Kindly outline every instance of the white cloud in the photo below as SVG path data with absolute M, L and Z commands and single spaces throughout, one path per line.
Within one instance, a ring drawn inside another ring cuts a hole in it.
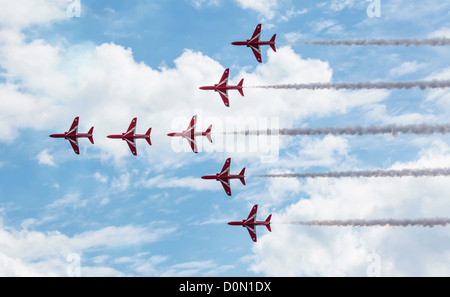
M 52 203 L 47 206 L 48 209 L 55 209 L 62 210 L 60 209 L 69 207 L 74 209 L 86 207 L 88 201 L 86 200 L 80 200 L 80 195 L 78 194 L 68 194 L 63 197 L 63 198 L 56 200 Z
M 108 176 L 102 175 L 101 173 L 97 172 L 95 172 L 93 177 L 98 181 L 102 183 L 107 183 L 108 179 Z
M 221 0 L 191 0 L 191 4 L 196 8 L 201 8 L 204 6 L 210 7 L 213 6 L 217 7 L 218 6 L 221 4 Z
M 343 159 L 347 158 L 347 153 L 350 147 L 347 140 L 342 137 L 338 137 L 330 135 L 326 135 L 323 139 L 318 140 L 307 138 L 302 139 L 301 144 L 301 148 L 298 155 L 301 156 L 305 160 L 301 163 L 303 167 L 316 166 L 322 166 L 333 167 L 337 164 L 341 163 Z
M 128 189 L 130 185 L 130 180 L 131 176 L 129 173 L 125 173 L 119 176 L 121 177 L 118 178 L 113 178 L 111 185 L 112 188 L 115 188 L 121 191 L 124 191 Z
M 186 188 L 197 191 L 202 190 L 213 190 L 222 189 L 219 183 L 216 184 L 212 181 L 203 180 L 197 177 L 180 177 L 182 178 L 174 177 L 168 177 L 163 175 L 159 175 L 146 180 L 142 180 L 138 183 L 144 187 L 155 188 L 153 187 L 160 188 Z M 205 175 L 210 174 L 214 173 L 206 173 L 205 171 Z
M 336 35 L 337 35 L 343 32 L 343 26 L 339 24 L 336 20 L 328 19 L 329 20 L 319 19 L 321 20 L 317 20 L 310 23 L 311 30 L 316 33 L 320 33 L 323 32 L 327 34 Z
M 396 77 L 404 75 L 413 73 L 425 67 L 427 65 L 423 63 L 418 63 L 417 61 L 413 61 L 409 62 L 409 61 L 403 63 L 397 67 L 391 69 L 389 72 L 390 75 Z
M 355 1 L 353 0 L 332 0 L 328 7 L 331 10 L 337 12 L 341 11 L 346 8 L 351 8 L 355 5 Z
M 68 19 L 67 12 L 67 8 L 68 4 L 67 0 L 35 0 L 31 1 L 27 0 L 18 0 L 13 3 L 13 2 L 6 0 L 0 0 L 0 25 L 4 27 L 23 28 L 36 24 L 45 24 L 52 21 L 56 21 L 64 19 Z
M 35 231 L 19 230 L 4 226 L 0 227 L 0 236 L 2 240 L 0 244 L 0 276 L 67 276 L 67 270 L 71 262 L 67 260 L 67 256 L 74 253 L 79 255 L 81 259 L 81 276 L 123 276 L 123 273 L 110 267 L 85 265 L 83 261 L 84 254 L 105 247 L 111 248 L 137 245 L 154 242 L 171 233 L 175 230 L 174 226 L 167 228 L 162 228 L 155 226 L 147 227 L 129 225 L 118 227 L 111 226 L 93 231 L 86 231 L 75 235 L 71 237 L 56 231 L 44 233 Z
M 219 266 L 211 260 L 207 260 L 205 261 L 195 261 L 177 264 L 173 265 L 163 273 L 160 275 L 163 277 L 182 277 L 197 276 L 202 274 L 207 275 L 213 275 L 217 273 L 222 273 L 234 267 L 231 265 L 227 265 Z
M 450 192 L 446 186 L 447 177 L 435 178 L 381 178 L 341 179 L 307 179 L 302 188 L 306 196 L 283 210 L 273 214 L 272 232 L 260 235 L 258 244 L 253 247 L 254 254 L 250 267 L 252 271 L 272 276 L 366 276 L 375 255 L 380 259 L 380 276 L 444 276 L 450 273 L 449 267 L 448 248 L 450 232 L 447 227 L 424 228 L 419 227 L 307 227 L 285 224 L 289 222 L 329 219 L 411 219 L 447 217 L 448 199 Z M 442 141 L 436 141 L 426 146 L 421 152 L 416 162 L 396 163 L 393 168 L 407 168 L 449 167 L 450 147 Z
M 450 28 L 446 27 L 443 28 L 430 33 L 428 36 L 430 38 L 450 38 Z
M 39 164 L 43 164 L 51 166 L 55 166 L 54 160 L 53 156 L 49 154 L 47 149 L 46 149 L 42 151 L 37 155 L 38 162 Z
M 278 7 L 278 1 L 276 0 L 234 0 L 244 9 L 251 9 L 256 11 L 262 15 L 265 19 L 269 20 L 273 18 Z

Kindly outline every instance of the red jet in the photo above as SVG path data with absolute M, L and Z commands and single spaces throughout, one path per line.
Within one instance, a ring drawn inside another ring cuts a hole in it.
M 261 63 L 262 61 L 260 47 L 262 45 L 270 45 L 271 48 L 276 52 L 275 42 L 276 34 L 274 34 L 270 41 L 260 41 L 261 29 L 261 24 L 258 24 L 253 34 L 252 38 L 247 40 L 248 41 L 240 41 L 234 42 L 231 44 L 241 46 L 246 46 L 251 48 L 258 62 Z
M 195 132 L 195 128 L 197 119 L 197 115 L 194 115 L 191 120 L 188 126 L 187 130 L 177 133 L 171 133 L 167 134 L 168 136 L 173 137 L 182 137 L 186 139 L 189 143 L 194 153 L 198 153 L 197 145 L 196 143 L 195 136 L 206 136 L 208 140 L 212 143 L 211 132 L 212 126 L 211 124 L 205 132 Z
M 147 144 L 152 145 L 150 137 L 150 135 L 152 128 L 149 128 L 146 134 L 142 135 L 138 134 L 135 134 L 137 119 L 138 118 L 133 118 L 126 133 L 122 133 L 121 135 L 111 135 L 107 136 L 108 138 L 115 139 L 121 139 L 127 142 L 128 145 L 133 155 L 137 156 L 137 149 L 135 140 L 138 139 L 144 139 L 149 143 Z
M 245 168 L 243 168 L 239 174 L 240 175 L 230 175 L 229 172 L 230 168 L 231 158 L 228 158 L 225 162 L 225 163 L 220 173 L 218 173 L 214 175 L 209 175 L 203 176 L 200 178 L 205 179 L 214 179 L 221 182 L 222 185 L 224 189 L 228 196 L 231 196 L 230 181 L 230 179 L 238 179 L 243 183 L 241 184 L 246 185 L 244 177 L 245 178 L 244 174 L 245 172 Z
M 225 106 L 229 107 L 229 103 L 228 90 L 238 90 L 242 96 L 244 96 L 243 89 L 243 83 L 244 79 L 241 79 L 241 80 L 238 85 L 234 86 L 228 86 L 229 70 L 230 69 L 226 69 L 224 72 L 222 77 L 219 83 L 214 85 L 215 86 L 204 86 L 199 88 L 199 89 L 204 90 L 214 90 L 214 91 L 219 93 L 225 105 Z
M 54 134 L 50 135 L 50 137 L 55 138 L 62 138 L 67 139 L 70 143 L 73 149 L 76 154 L 79 154 L 79 151 L 78 138 L 88 138 L 92 144 L 94 144 L 93 135 L 93 131 L 94 127 L 91 128 L 88 133 L 78 133 L 77 134 L 78 130 L 79 117 L 76 117 L 73 122 L 69 130 L 69 132 L 65 132 L 64 134 Z
M 232 225 L 236 225 L 244 227 L 246 227 L 252 240 L 257 243 L 256 226 L 261 225 L 266 226 L 270 233 L 271 232 L 270 223 L 271 217 L 272 215 L 270 214 L 265 221 L 255 221 L 256 217 L 258 205 L 254 205 L 247 219 L 240 221 L 236 221 L 230 222 L 227 224 Z

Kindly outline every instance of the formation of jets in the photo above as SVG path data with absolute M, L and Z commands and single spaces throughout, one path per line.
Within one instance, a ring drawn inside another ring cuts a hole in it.
M 136 139 L 145 139 L 149 145 L 152 145 L 150 134 L 153 128 L 149 128 L 145 134 L 136 134 L 137 117 L 132 120 L 126 132 L 121 134 L 111 135 L 106 136 L 111 139 L 121 139 L 127 143 L 132 154 L 137 155 Z M 230 170 L 231 158 L 228 158 L 220 172 L 213 175 L 207 175 L 200 177 L 203 179 L 220 181 L 227 195 L 231 197 L 231 192 L 230 179 L 239 179 L 245 187 L 245 168 L 242 169 L 239 174 L 230 174 Z M 229 67 L 224 72 L 218 84 L 211 86 L 203 86 L 199 88 L 202 90 L 213 90 L 219 94 L 225 106 L 230 108 L 228 90 L 238 90 L 242 97 L 244 96 L 243 87 L 244 78 L 236 85 L 228 85 L 229 73 Z M 211 124 L 205 132 L 196 132 L 197 115 L 193 115 L 187 129 L 181 132 L 173 132 L 166 135 L 170 137 L 181 137 L 187 140 L 193 152 L 198 153 L 195 136 L 205 136 L 212 144 L 211 132 L 212 126 Z M 50 137 L 67 139 L 76 154 L 80 154 L 78 138 L 87 138 L 94 145 L 93 132 L 94 126 L 86 133 L 78 133 L 79 117 L 76 117 L 73 122 L 68 132 L 57 134 L 51 134 Z M 265 45 L 269 45 L 276 53 L 275 42 L 276 34 L 268 41 L 260 41 L 261 29 L 261 24 L 258 24 L 251 38 L 245 41 L 232 42 L 233 45 L 251 47 L 256 59 L 260 63 L 262 62 L 260 46 Z M 264 221 L 256 221 L 256 217 L 258 205 L 254 205 L 247 219 L 240 221 L 229 222 L 228 225 L 239 225 L 247 228 L 251 238 L 255 243 L 257 241 L 256 230 L 256 226 L 261 225 L 266 226 L 269 231 L 271 231 L 270 224 L 271 215 Z

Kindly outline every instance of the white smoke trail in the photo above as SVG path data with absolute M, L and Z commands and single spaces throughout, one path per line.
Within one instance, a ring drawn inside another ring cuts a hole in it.
M 450 168 L 433 168 L 429 169 L 403 169 L 397 170 L 393 169 L 387 170 L 371 170 L 359 171 L 323 172 L 301 173 L 287 173 L 271 174 L 257 175 L 254 177 L 282 178 L 344 178 L 349 177 L 353 178 L 372 177 L 408 177 L 406 176 L 417 177 L 422 176 L 427 177 L 446 176 L 450 176 Z
M 252 130 L 229 132 L 225 134 L 244 135 L 268 135 L 299 136 L 328 135 L 370 135 L 391 134 L 395 136 L 399 134 L 418 134 L 423 135 L 442 134 L 446 134 L 450 133 L 450 123 L 429 125 L 431 124 L 422 123 L 422 124 L 399 125 L 391 124 L 392 125 L 361 127 L 363 126 L 343 127 L 334 127 L 312 128 L 297 128 L 273 130 Z
M 319 83 L 297 84 L 284 84 L 274 85 L 260 86 L 246 87 L 249 88 L 282 89 L 310 90 L 327 89 L 333 89 L 338 90 L 345 89 L 349 90 L 366 89 L 410 89 L 418 87 L 422 90 L 428 89 L 429 88 L 433 89 L 450 88 L 450 80 L 424 80 L 422 81 L 415 81 L 393 82 L 382 81 L 376 82 L 365 82 L 343 83 Z
M 296 136 L 330 135 L 368 135 L 391 134 L 395 136 L 402 133 L 405 134 L 419 134 L 423 135 L 442 134 L 446 134 L 450 133 L 450 123 L 442 124 L 436 124 L 432 125 L 424 123 L 422 124 L 396 125 L 394 124 L 382 126 L 374 126 L 364 127 L 360 126 L 346 127 L 335 127 L 313 128 L 297 128 L 273 130 L 257 130 L 251 131 L 249 130 L 237 132 L 226 132 L 226 134 L 245 135 L 273 135 Z
M 314 45 L 320 45 L 343 46 L 408 46 L 446 46 L 450 45 L 450 38 L 427 38 L 423 39 L 411 38 L 403 38 L 401 39 L 365 39 L 343 40 L 327 40 L 309 41 L 289 42 L 289 44 Z
M 338 220 L 316 220 L 308 221 L 286 222 L 281 224 L 287 224 L 307 226 L 346 226 L 359 227 L 382 226 L 397 226 L 401 227 L 414 226 L 429 227 L 431 228 L 437 226 L 445 226 L 450 223 L 450 218 L 426 218 L 422 219 L 415 219 L 417 220 L 405 219 L 402 220 L 398 219 L 380 219 L 368 220 L 360 219 Z

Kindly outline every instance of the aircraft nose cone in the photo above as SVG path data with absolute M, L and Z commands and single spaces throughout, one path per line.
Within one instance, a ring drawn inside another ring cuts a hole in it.
M 175 133 L 168 133 L 167 136 L 173 137 Z

